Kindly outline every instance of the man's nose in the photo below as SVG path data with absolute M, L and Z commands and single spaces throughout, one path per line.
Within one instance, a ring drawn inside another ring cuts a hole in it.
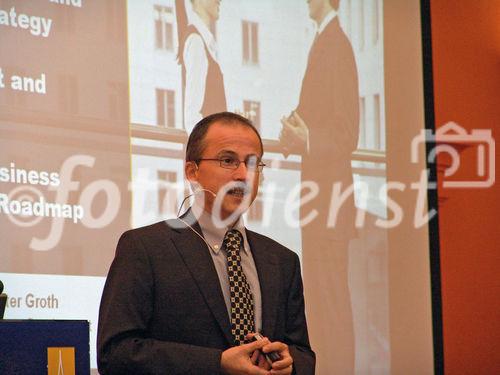
M 233 173 L 233 178 L 236 180 L 246 180 L 248 174 L 248 170 L 247 166 L 245 162 L 240 162 L 240 163 Z

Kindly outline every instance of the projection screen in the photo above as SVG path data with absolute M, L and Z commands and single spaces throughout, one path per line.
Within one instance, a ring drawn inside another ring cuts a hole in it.
M 225 105 L 216 105 L 251 118 L 264 140 L 266 166 L 256 201 L 245 215 L 247 226 L 284 244 L 301 256 L 311 343 L 317 354 L 317 374 L 420 374 L 433 372 L 433 346 L 428 223 L 435 213 L 428 207 L 425 141 L 419 136 L 425 130 L 420 5 L 417 0 L 341 0 L 325 26 L 314 22 L 307 0 L 222 0 L 218 20 L 208 28 L 215 45 L 205 46 L 205 55 L 217 63 L 224 78 Z M 199 21 L 191 1 L 157 0 L 98 0 L 23 1 L 5 0 L 0 3 L 0 231 L 0 278 L 9 297 L 4 319 L 85 319 L 91 322 L 91 367 L 96 368 L 95 343 L 100 295 L 121 232 L 176 216 L 189 187 L 184 180 L 184 148 L 187 137 L 200 113 L 195 90 L 211 90 L 210 84 L 182 73 L 188 71 L 179 16 L 180 6 L 191 26 Z M 306 149 L 295 149 L 282 134 L 282 120 L 298 113 L 309 126 L 311 137 Z M 321 39 L 335 23 L 338 27 L 334 38 L 322 44 Z M 327 87 L 318 85 L 323 79 L 333 83 Z

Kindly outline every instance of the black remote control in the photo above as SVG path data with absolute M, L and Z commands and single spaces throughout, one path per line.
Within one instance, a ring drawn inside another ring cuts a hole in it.
M 276 352 L 271 352 L 269 353 L 263 353 L 266 359 L 271 366 L 272 364 L 272 363 L 281 359 L 280 355 Z M 255 334 L 252 339 L 254 341 L 256 341 L 264 339 L 264 337 L 259 333 L 255 333 Z

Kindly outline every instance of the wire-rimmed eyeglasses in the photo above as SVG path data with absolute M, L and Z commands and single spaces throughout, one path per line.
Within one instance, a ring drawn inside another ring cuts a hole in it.
M 256 171 L 260 173 L 266 165 L 255 155 L 250 155 L 244 160 L 240 160 L 236 158 L 228 156 L 217 158 L 201 158 L 196 160 L 197 165 L 201 161 L 217 161 L 220 163 L 220 167 L 227 169 L 237 170 L 241 163 L 244 163 L 248 171 Z

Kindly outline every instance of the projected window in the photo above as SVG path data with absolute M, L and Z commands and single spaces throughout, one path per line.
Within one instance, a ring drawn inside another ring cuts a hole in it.
M 261 105 L 259 101 L 244 100 L 243 102 L 243 106 L 245 117 L 247 117 L 254 125 L 259 131 L 261 127 Z
M 155 32 L 155 47 L 160 50 L 173 51 L 174 49 L 174 42 L 173 44 L 174 36 L 174 27 L 173 29 L 174 21 L 173 8 L 157 5 L 155 5 L 154 8 Z
M 243 20 L 242 23 L 242 36 L 243 58 L 243 63 L 251 65 L 257 65 L 259 61 L 259 56 L 258 33 L 258 25 L 256 22 L 252 22 Z
M 175 91 L 166 89 L 156 89 L 157 115 L 157 125 L 161 127 L 171 128 L 175 128 Z
M 370 96 L 360 98 L 360 127 L 359 148 L 367 150 L 381 151 L 385 151 L 385 130 L 383 125 L 381 97 L 380 94 L 375 94 Z

